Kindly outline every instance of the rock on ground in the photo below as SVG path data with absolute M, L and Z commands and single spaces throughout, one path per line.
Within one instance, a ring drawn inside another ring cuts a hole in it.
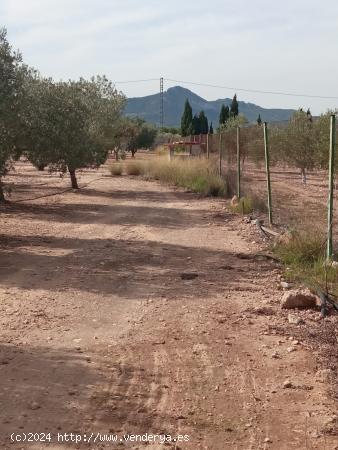
M 313 294 L 307 289 L 297 289 L 299 290 L 294 290 L 284 293 L 281 302 L 281 307 L 284 309 L 292 309 L 296 308 L 305 309 L 316 308 L 317 304 L 317 297 Z

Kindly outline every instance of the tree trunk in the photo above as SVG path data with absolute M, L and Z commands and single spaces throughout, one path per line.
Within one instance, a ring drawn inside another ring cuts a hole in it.
M 306 184 L 307 182 L 306 170 L 305 168 L 301 168 L 301 175 L 303 184 Z
M 133 159 L 135 156 L 136 150 L 131 150 L 132 156 Z
M 68 168 L 71 180 L 71 184 L 73 189 L 79 189 L 79 187 L 77 181 L 75 170 L 75 169 Z
M 5 203 L 6 201 L 3 190 L 3 184 L 1 180 L 1 177 L 0 179 L 0 203 Z

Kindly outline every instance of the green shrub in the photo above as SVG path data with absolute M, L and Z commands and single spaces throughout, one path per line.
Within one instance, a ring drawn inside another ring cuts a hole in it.
M 287 266 L 306 267 L 313 267 L 318 261 L 322 261 L 325 257 L 325 243 L 326 241 L 322 233 L 318 233 L 306 231 L 299 232 L 293 231 L 285 242 L 281 241 L 276 244 L 274 251 Z
M 177 154 L 182 154 L 182 153 L 184 154 L 189 152 L 189 149 L 188 151 L 187 146 L 183 145 L 176 145 L 174 148 L 174 153 Z
M 216 177 L 207 176 L 209 177 L 197 176 L 188 186 L 192 191 L 200 193 L 206 196 L 211 196 L 216 197 L 221 196 L 225 194 L 225 186 L 223 180 Z
M 300 282 L 315 290 L 319 288 L 325 292 L 327 287 L 330 292 L 337 295 L 338 291 L 338 268 L 326 261 L 325 253 L 326 245 L 326 239 L 323 233 L 319 231 L 302 231 L 300 232 L 294 232 L 290 233 L 287 239 L 282 239 L 274 246 L 273 251 L 285 266 L 285 275 L 288 280 Z
M 119 163 L 113 163 L 109 168 L 109 170 L 112 176 L 118 176 L 122 175 L 122 165 Z

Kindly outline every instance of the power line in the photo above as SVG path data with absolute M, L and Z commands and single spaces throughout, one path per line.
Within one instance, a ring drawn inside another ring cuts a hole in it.
M 115 84 L 120 84 L 135 83 L 144 82 L 157 81 L 160 79 L 158 78 L 154 78 L 150 79 L 145 79 L 135 80 L 119 81 L 114 81 Z
M 269 91 L 250 89 L 234 87 L 217 85 L 187 81 L 177 80 L 167 78 L 164 80 L 177 83 L 194 85 L 199 86 L 210 87 L 215 88 L 226 89 L 234 91 L 240 91 L 254 93 L 265 94 L 276 95 L 287 96 L 312 98 L 325 99 L 338 99 L 338 96 L 326 96 L 314 95 L 294 93 L 285 92 Z
M 315 95 L 299 93 L 295 93 L 280 91 L 270 91 L 254 89 L 234 87 L 222 85 L 216 85 L 208 83 L 195 82 L 191 81 L 175 80 L 176 79 L 162 78 L 167 81 L 184 84 L 199 86 L 230 90 L 233 91 L 239 91 L 252 93 L 265 94 L 285 96 L 294 97 L 315 98 L 320 99 L 329 99 L 338 100 L 338 96 L 329 96 Z M 152 78 L 148 79 L 128 80 L 116 81 L 113 83 L 117 84 L 127 84 L 134 83 L 151 82 L 158 81 L 160 78 Z

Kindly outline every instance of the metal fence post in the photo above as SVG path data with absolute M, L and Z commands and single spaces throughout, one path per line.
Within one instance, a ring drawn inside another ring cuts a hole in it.
M 239 200 L 241 197 L 241 172 L 240 153 L 240 127 L 237 127 L 237 196 Z
M 266 172 L 267 182 L 268 204 L 268 215 L 269 225 L 272 225 L 272 213 L 271 192 L 271 188 L 270 173 L 269 152 L 268 130 L 267 126 L 267 122 L 264 122 L 263 131 L 264 129 L 264 138 L 265 160 Z
M 333 193 L 334 185 L 334 174 L 335 152 L 336 125 L 336 117 L 333 113 L 330 118 L 330 142 L 329 165 L 329 187 L 328 210 L 328 224 L 327 247 L 327 259 L 331 259 L 333 254 L 333 243 L 332 232 L 333 210 L 333 205 L 334 191 Z

